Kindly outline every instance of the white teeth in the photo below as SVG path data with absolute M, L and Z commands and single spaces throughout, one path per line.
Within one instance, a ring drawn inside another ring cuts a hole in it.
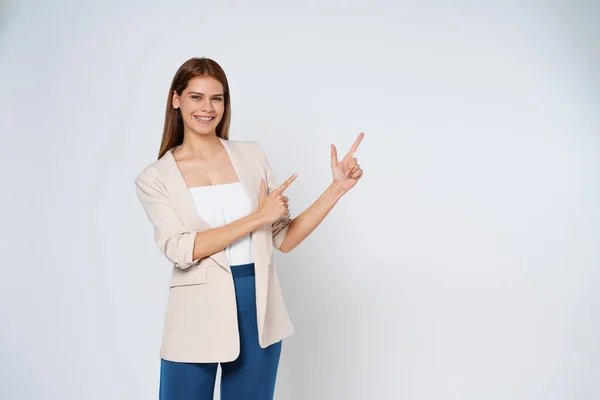
M 212 117 L 195 117 L 197 120 L 208 121 L 212 120 L 214 118 Z

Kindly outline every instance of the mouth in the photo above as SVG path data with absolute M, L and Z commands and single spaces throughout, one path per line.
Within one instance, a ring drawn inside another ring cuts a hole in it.
M 194 119 L 200 123 L 203 124 L 210 124 L 216 118 L 213 116 L 203 116 L 193 115 Z

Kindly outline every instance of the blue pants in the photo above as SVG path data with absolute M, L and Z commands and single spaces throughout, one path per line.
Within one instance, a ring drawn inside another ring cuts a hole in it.
M 240 355 L 235 361 L 221 363 L 221 382 L 220 391 L 222 400 L 272 400 L 282 344 L 281 340 L 263 349 L 259 346 L 258 339 L 255 290 L 254 263 L 231 266 L 234 282 L 237 304 L 237 310 L 240 339 Z M 160 382 L 160 400 L 212 400 L 214 391 L 218 363 L 195 363 L 175 362 L 161 359 Z

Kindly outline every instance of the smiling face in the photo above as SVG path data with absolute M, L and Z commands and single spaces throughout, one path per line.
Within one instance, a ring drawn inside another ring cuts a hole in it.
M 191 134 L 198 134 L 202 135 L 211 134 L 216 134 L 216 129 L 222 118 L 225 111 L 225 103 L 223 85 L 215 78 L 208 76 L 191 78 L 187 86 L 180 95 L 174 90 L 172 102 L 173 107 L 180 110 L 184 125 L 184 130 Z

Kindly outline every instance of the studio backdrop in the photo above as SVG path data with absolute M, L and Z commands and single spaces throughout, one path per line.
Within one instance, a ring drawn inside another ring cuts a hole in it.
M 364 177 L 335 207 L 319 227 L 291 253 L 275 253 L 283 294 L 296 334 L 284 340 L 275 397 L 280 400 L 385 399 L 422 400 L 591 400 L 600 398 L 600 322 L 598 318 L 600 267 L 600 110 L 598 3 L 592 1 L 548 2 L 516 1 L 214 2 L 192 1 L 101 2 L 8 0 L 0 5 L 0 91 L 2 264 L 0 290 L 0 398 L 8 400 L 128 400 L 157 399 L 160 345 L 171 265 L 155 245 L 150 224 L 135 193 L 134 178 L 157 157 L 169 85 L 176 68 L 191 57 L 211 57 L 223 67 L 230 81 L 232 105 L 230 139 L 256 141 L 263 147 L 279 181 L 298 171 L 298 178 L 287 191 L 292 218 L 308 208 L 331 182 L 330 143 L 345 155 L 360 131 L 366 134 L 357 153 Z

